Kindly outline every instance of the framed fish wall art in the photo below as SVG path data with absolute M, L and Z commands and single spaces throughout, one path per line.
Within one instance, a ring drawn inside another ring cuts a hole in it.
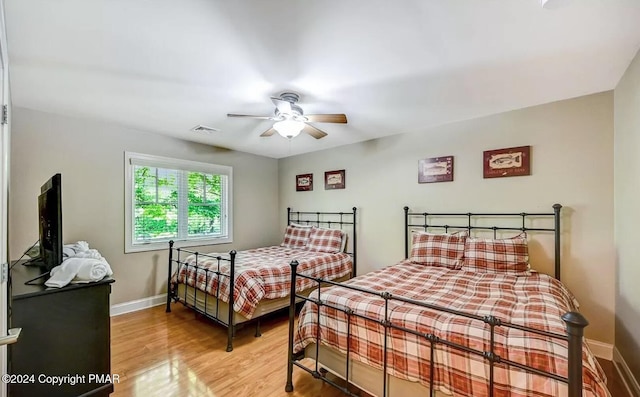
M 531 146 L 516 147 L 484 151 L 483 154 L 483 174 L 484 178 L 493 178 L 513 176 L 522 176 L 531 174 L 530 164 L 531 158 Z
M 453 168 L 454 164 L 453 160 L 453 156 L 441 156 L 443 157 L 428 158 L 419 160 L 418 181 L 420 183 L 427 183 L 440 182 L 453 181 Z
M 296 175 L 296 191 L 312 191 L 313 189 L 313 174 L 299 174 L 301 175 Z
M 325 172 L 325 190 L 341 189 L 345 189 L 345 170 L 337 170 L 335 171 L 329 171 Z

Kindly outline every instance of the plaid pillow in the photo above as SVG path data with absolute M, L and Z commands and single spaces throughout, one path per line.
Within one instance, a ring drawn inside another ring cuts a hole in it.
M 313 227 L 311 231 L 306 249 L 312 251 L 335 253 L 341 252 L 342 246 L 342 231 L 338 229 L 331 229 L 319 228 Z
M 284 239 L 281 245 L 282 247 L 293 248 L 304 248 L 308 243 L 309 238 L 312 227 L 301 227 L 290 225 L 288 225 L 285 231 Z
M 525 232 L 520 235 L 506 239 L 490 239 L 468 238 L 465 245 L 463 270 L 475 272 L 492 273 L 506 273 L 520 275 L 524 275 L 529 274 L 528 267 L 528 246 Z
M 463 256 L 465 245 L 466 233 L 461 233 L 456 235 L 448 234 L 434 234 L 422 232 L 413 232 L 412 241 L 412 246 L 410 260 L 415 263 L 433 266 L 442 266 L 451 269 L 461 269 Z

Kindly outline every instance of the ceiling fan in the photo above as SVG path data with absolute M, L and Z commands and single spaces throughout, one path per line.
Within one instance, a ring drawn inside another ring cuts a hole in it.
M 276 132 L 282 136 L 289 139 L 294 138 L 303 131 L 317 139 L 325 137 L 327 133 L 309 124 L 317 122 L 326 123 L 347 123 L 346 115 L 342 114 L 313 114 L 305 115 L 301 107 L 296 104 L 300 98 L 298 94 L 290 92 L 284 92 L 278 97 L 270 97 L 276 107 L 273 116 L 261 116 L 237 114 L 227 114 L 228 117 L 241 117 L 272 120 L 275 121 L 274 125 L 259 136 L 264 137 L 272 136 Z

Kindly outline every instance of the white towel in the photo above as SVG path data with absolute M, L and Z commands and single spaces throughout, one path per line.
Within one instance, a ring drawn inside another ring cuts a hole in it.
M 90 250 L 89 245 L 86 241 L 79 241 L 72 244 L 65 244 L 63 247 L 63 256 L 67 257 L 71 257 L 78 256 L 78 254 L 85 252 Z
M 63 245 L 63 257 L 66 258 L 75 256 L 75 250 L 72 248 L 65 245 L 64 247 Z
M 65 286 L 70 283 L 88 283 L 102 280 L 106 276 L 110 276 L 113 274 L 111 268 L 104 258 L 99 259 L 93 258 L 72 257 L 64 260 L 62 264 L 53 268 L 50 273 L 50 277 L 45 283 L 46 286 L 60 288 Z
M 102 255 L 95 249 L 88 249 L 88 250 L 80 252 L 76 252 L 75 256 L 74 257 L 84 258 L 103 259 Z
M 108 263 L 104 259 L 94 263 L 85 263 L 81 265 L 79 270 L 75 277 L 72 279 L 71 283 L 82 283 L 93 282 L 102 280 L 106 276 L 110 276 L 113 274 L 111 269 Z M 95 259 L 92 259 L 91 262 L 95 262 Z

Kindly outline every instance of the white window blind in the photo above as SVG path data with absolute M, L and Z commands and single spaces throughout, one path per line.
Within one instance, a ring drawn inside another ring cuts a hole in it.
M 178 246 L 204 245 L 231 242 L 230 204 L 232 171 L 231 167 L 131 153 L 126 153 L 125 160 L 127 172 L 127 198 L 129 205 L 126 222 L 128 232 L 126 252 L 130 252 L 155 249 L 166 249 L 168 240 L 174 240 Z

